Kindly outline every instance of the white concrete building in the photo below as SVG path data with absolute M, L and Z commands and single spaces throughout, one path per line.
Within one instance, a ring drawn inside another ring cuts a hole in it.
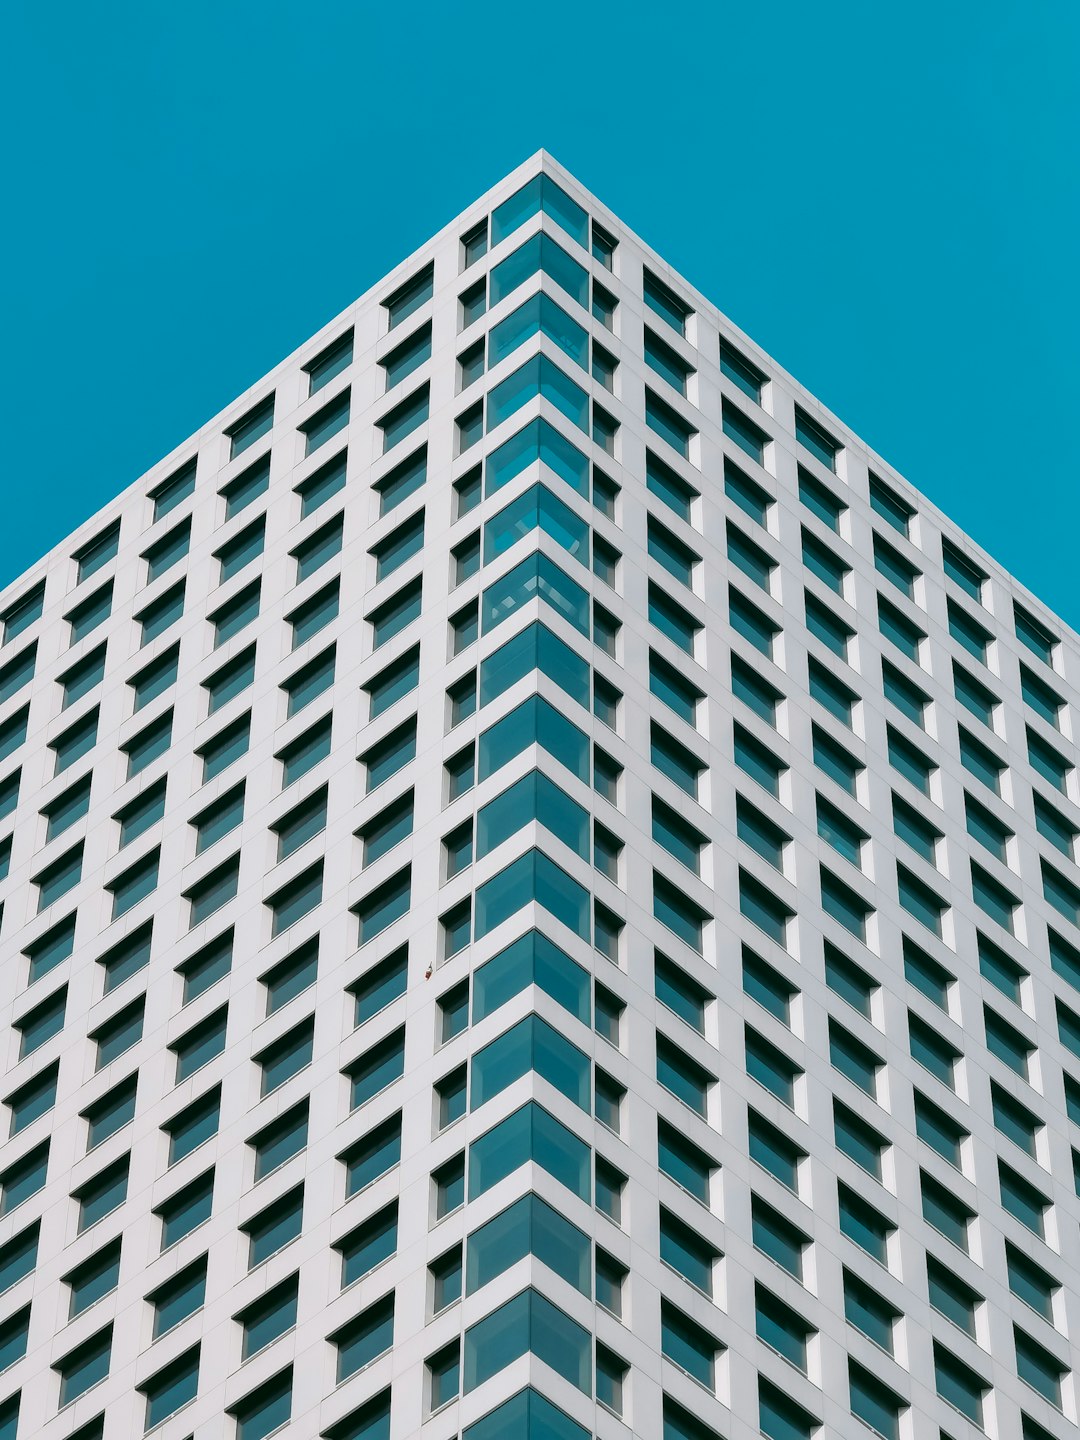
M 1080 1329 L 1080 920 L 1077 638 L 543 153 L 523 165 L 5 592 L 0 675 L 3 1151 L 0 1160 L 0 1440 L 258 1440 L 277 1431 L 299 1440 L 747 1440 L 882 1434 L 907 1440 L 1063 1440 L 1078 1433 L 1074 1348 Z

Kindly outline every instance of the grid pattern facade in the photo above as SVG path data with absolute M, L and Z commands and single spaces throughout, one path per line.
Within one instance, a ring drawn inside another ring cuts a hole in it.
M 5 1141 L 0 1162 L 0 1438 L 189 1437 L 476 1440 L 859 1436 L 1060 1440 L 1077 1432 L 1072 1346 L 1080 1324 L 1080 909 L 1076 638 L 544 154 L 519 169 L 0 598 L 0 873 Z

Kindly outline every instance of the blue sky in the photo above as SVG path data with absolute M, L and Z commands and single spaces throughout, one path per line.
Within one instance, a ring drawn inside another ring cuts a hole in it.
M 6 136 L 8 220 L 0 234 L 5 526 L 0 534 L 2 586 L 232 399 L 524 157 L 544 145 L 749 334 L 1051 606 L 1080 627 L 1076 550 L 1080 505 L 1075 438 L 1078 371 L 1078 182 L 1075 156 L 1080 8 L 1066 0 L 1020 6 L 1004 0 L 688 3 L 676 6 L 489 3 L 376 5 L 336 0 L 191 0 L 173 7 L 128 0 L 96 6 L 16 0 L 5 25 L 9 57 L 0 114 Z

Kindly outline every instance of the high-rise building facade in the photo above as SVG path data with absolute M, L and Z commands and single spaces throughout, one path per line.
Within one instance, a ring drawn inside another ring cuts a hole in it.
M 1080 1330 L 1080 812 L 1074 729 L 1080 715 L 1080 647 L 1072 634 L 545 155 L 536 155 L 28 573 L 0 598 L 0 871 L 3 1030 L 0 1183 L 0 1437 L 4 1440 L 263 1440 L 273 1432 L 304 1440 L 798 1440 L 879 1432 L 890 1440 L 1063 1440 L 1078 1433 L 1073 1347 Z

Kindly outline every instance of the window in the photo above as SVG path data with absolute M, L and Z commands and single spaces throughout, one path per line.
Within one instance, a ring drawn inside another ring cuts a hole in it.
M 1021 690 L 1024 701 L 1039 715 L 1056 728 L 1060 728 L 1060 715 L 1065 701 L 1038 676 L 1021 662 L 1020 669 Z
M 220 493 L 226 502 L 226 521 L 230 520 L 251 504 L 267 491 L 269 485 L 270 465 L 270 456 L 266 455 L 227 484 Z
M 12 698 L 33 676 L 36 661 L 37 643 L 33 642 L 18 655 L 0 669 L 0 703 Z
M 154 1428 L 196 1397 L 198 1389 L 200 1347 L 196 1345 L 160 1370 L 139 1387 L 146 1399 L 146 1412 L 144 1428 L 148 1431 Z
M 63 705 L 65 709 L 96 688 L 103 680 L 105 672 L 106 647 L 104 643 L 84 657 L 61 676 L 60 681 L 63 688 Z M 4 746 L 5 757 L 21 744 L 26 732 L 17 740 L 8 741 Z M 25 721 L 26 710 L 21 713 Z
M 686 335 L 686 321 L 692 311 L 666 284 L 649 271 L 645 270 L 643 280 L 643 296 L 646 306 L 661 318 L 682 337 Z
M 927 1269 L 928 1296 L 932 1307 L 973 1338 L 976 1334 L 975 1316 L 977 1307 L 984 1298 L 932 1256 L 927 1254 Z
M 147 1297 L 154 1311 L 153 1336 L 155 1340 L 173 1329 L 185 1319 L 203 1307 L 205 1299 L 207 1261 L 205 1257 L 187 1267 Z
M 14 602 L 0 617 L 0 624 L 3 628 L 3 641 L 5 645 L 24 632 L 40 618 L 43 609 L 44 589 L 44 582 L 40 582 L 34 589 Z
M 991 1088 L 992 1112 L 995 1128 L 1032 1158 L 1037 1159 L 1037 1138 L 1042 1126 L 1042 1121 L 1017 1099 L 992 1081 Z
M 177 1163 L 217 1133 L 220 1115 L 220 1087 L 218 1085 L 174 1116 L 162 1127 L 169 1137 L 169 1166 Z
M 305 519 L 342 490 L 345 486 L 347 475 L 347 452 L 343 451 L 321 466 L 295 488 L 301 499 L 301 520 Z
M 917 1062 L 944 1084 L 955 1090 L 956 1067 L 962 1057 L 961 1052 L 935 1029 L 914 1012 L 909 1011 L 908 1017 L 910 1053 Z
M 978 1375 L 935 1340 L 934 1347 L 935 1381 L 938 1394 L 979 1428 L 983 1429 L 983 1401 L 989 1387 Z
M 883 1063 L 881 1058 L 836 1021 L 830 1017 L 829 1028 L 830 1061 L 833 1067 L 865 1092 L 873 1099 L 877 1099 L 877 1079 Z
M 382 303 L 387 315 L 388 329 L 393 329 L 418 310 L 431 299 L 433 292 L 433 282 L 434 266 L 432 261 L 419 272 L 405 283 Z
M 771 556 L 752 541 L 740 530 L 729 523 L 727 527 L 727 555 L 732 564 L 757 585 L 768 593 L 771 589 L 771 576 L 776 564 Z
M 1072 768 L 1068 760 L 1028 727 L 1027 736 L 1028 758 L 1032 768 L 1055 788 L 1064 794 L 1068 795 L 1068 779 Z
M 132 779 L 168 751 L 172 737 L 173 712 L 171 708 L 121 747 L 127 758 L 127 778 Z
M 840 1101 L 834 1099 L 834 1139 L 838 1150 L 880 1182 L 882 1178 L 882 1157 L 888 1143 L 885 1138 Z
M 237 854 L 200 878 L 183 896 L 190 904 L 189 919 L 189 928 L 194 929 L 235 897 L 238 887 L 240 856 Z
M 680 394 L 686 396 L 688 377 L 695 373 L 694 368 L 670 345 L 646 327 L 644 341 L 644 356 L 646 364 Z
M 119 1010 L 90 1034 L 96 1046 L 96 1070 L 103 1070 L 143 1038 L 143 1016 L 145 996 L 141 995 L 139 999 Z
M 1040 795 L 1036 793 L 1032 798 L 1037 831 L 1070 860 L 1074 858 L 1078 830 Z
M 850 574 L 850 567 L 843 563 L 832 551 L 809 532 L 804 529 L 802 543 L 802 553 L 804 566 L 831 590 L 842 598 L 844 598 L 846 577 Z
M 169 1046 L 176 1057 L 176 1083 L 178 1084 L 203 1067 L 224 1051 L 226 1041 L 227 1005 L 206 1018 Z
M 873 550 L 875 567 L 880 574 L 889 581 L 909 599 L 915 600 L 915 583 L 922 573 L 892 546 L 875 533 Z
M 1018 638 L 1032 653 L 1049 666 L 1053 666 L 1053 655 L 1057 640 L 1048 630 L 1027 611 L 1014 604 L 1015 631 Z
M 837 1186 L 839 1227 L 842 1233 L 850 1239 L 881 1265 L 888 1265 L 889 1240 L 897 1227 L 862 1197 L 838 1180 Z
M 341 551 L 343 531 L 343 519 L 341 514 L 311 534 L 291 552 L 297 566 L 296 583 L 301 584 L 337 555 Z
M 688 523 L 692 521 L 692 504 L 698 497 L 698 492 L 677 474 L 675 470 L 648 450 L 646 456 L 646 477 L 648 490 L 662 500 L 677 515 Z
M 162 1238 L 161 1245 L 163 1252 L 183 1238 L 210 1217 L 213 1197 L 214 1173 L 211 1169 L 168 1198 L 156 1211 L 162 1222 Z
M 230 928 L 200 949 L 177 968 L 184 981 L 184 1005 L 189 1003 L 229 973 L 231 967 L 233 932 Z
M 769 659 L 773 658 L 773 649 L 776 637 L 781 632 L 777 625 L 733 587 L 729 587 L 729 622 L 735 632 L 741 635 Z
M 56 991 L 48 998 L 13 1022 L 13 1028 L 19 1032 L 20 1040 L 18 1055 L 20 1060 L 34 1053 L 63 1029 L 67 997 L 66 985 Z
M 49 744 L 55 755 L 54 775 L 58 775 L 62 773 L 91 751 L 96 744 L 99 713 L 98 707 L 89 712 Z
M 214 628 L 214 647 L 218 648 L 230 640 L 258 617 L 261 599 L 261 580 L 256 580 L 241 590 L 226 603 L 208 617 Z
M 121 1241 L 119 1238 L 100 1249 L 64 1277 L 64 1282 L 69 1288 L 69 1304 L 68 1319 L 74 1319 L 103 1297 L 113 1291 L 118 1284 L 121 1254 Z M 33 1231 L 23 1233 L 32 1235 L 36 1252 L 37 1227 Z M 19 1241 L 25 1244 L 21 1235 Z
M 950 1164 L 959 1169 L 962 1165 L 964 1141 L 969 1138 L 968 1132 L 950 1115 L 916 1090 L 915 1095 L 915 1130 L 918 1137 Z
M 249 1243 L 249 1270 L 261 1263 L 300 1235 L 302 1228 L 304 1190 L 302 1185 L 288 1192 L 239 1228 L 247 1235 Z
M 972 860 L 971 867 L 972 896 L 977 906 L 986 914 L 1011 933 L 1013 929 L 1013 918 L 1020 901 L 981 867 Z
M 26 947 L 24 953 L 29 962 L 28 983 L 33 983 L 47 974 L 71 954 L 73 948 L 75 931 L 75 915 L 73 914 L 56 924 Z
M 942 935 L 942 918 L 948 908 L 946 902 L 935 892 L 905 867 L 898 863 L 897 868 L 898 897 L 903 908 L 912 916 L 938 936 Z
M 265 534 L 265 515 L 236 534 L 214 554 L 219 563 L 219 572 L 218 583 L 223 584 L 232 578 L 263 553 Z
M 751 1193 L 753 1245 L 761 1252 L 801 1282 L 803 1277 L 803 1259 L 810 1242 L 809 1237 L 780 1213 L 758 1196 Z
M 277 858 L 279 863 L 294 853 L 309 841 L 322 832 L 326 825 L 327 803 L 327 787 L 323 786 L 275 822 L 272 827 L 277 837 Z
M 925 729 L 926 711 L 930 701 L 930 697 L 887 660 L 882 659 L 882 684 L 885 697 L 898 711 L 919 726 Z
M 840 444 L 815 420 L 798 406 L 795 408 L 795 431 L 798 442 L 830 470 L 836 471 L 836 456 L 841 448 Z
M 1040 1238 L 1044 1236 L 1045 1216 L 1050 1204 L 1049 1199 L 1033 1185 L 1004 1162 L 998 1160 L 1000 1197 L 1003 1208 Z
M 79 1217 L 78 1232 L 81 1234 L 120 1206 L 126 1200 L 130 1156 L 126 1155 L 99 1172 L 77 1190 L 73 1196 L 79 1204 Z
M 242 1330 L 242 1359 L 246 1361 L 296 1325 L 298 1298 L 298 1276 L 295 1275 L 271 1288 L 235 1317 Z
M 209 698 L 209 714 L 213 714 L 254 682 L 256 647 L 251 646 L 213 674 L 204 684 Z M 199 753 L 205 755 L 205 749 Z
M 909 740 L 897 730 L 888 727 L 887 734 L 889 763 L 922 794 L 929 795 L 931 787 L 931 778 L 936 768 L 928 758 Z
M 236 1440 L 262 1440 L 281 1429 L 291 1417 L 292 1384 L 292 1367 L 290 1366 L 236 1403 L 230 1412 L 236 1420 Z
M 328 649 L 304 665 L 283 682 L 282 688 L 287 696 L 287 716 L 291 717 L 331 687 L 334 682 L 336 662 L 336 645 L 331 645 Z
M 317 934 L 274 966 L 260 978 L 267 991 L 267 1015 L 275 1013 L 311 986 L 317 977 L 319 940 Z
M 722 403 L 722 423 L 723 433 L 758 464 L 764 466 L 765 462 L 766 447 L 769 442 L 769 435 L 739 409 L 730 404 L 725 397 Z
M 801 1078 L 803 1071 L 791 1058 L 756 1031 L 745 1026 L 745 1057 L 747 1074 L 763 1086 L 790 1108 L 794 1106 L 797 1081 Z
M 297 649 L 337 617 L 339 606 L 339 581 L 334 579 L 285 618 L 292 628 L 292 649 Z
M 392 639 L 411 623 L 418 618 L 421 612 L 422 594 L 422 578 L 418 576 L 365 617 L 372 626 L 373 650 L 378 648 Z
M 84 845 L 80 842 L 33 877 L 32 882 L 38 889 L 38 914 L 76 886 L 81 881 Z
M 111 612 L 113 589 L 113 582 L 110 580 L 87 598 L 65 616 L 70 628 L 69 644 L 74 645 L 83 639 L 108 618 Z
M 282 933 L 316 908 L 322 901 L 323 865 L 322 860 L 300 873 L 264 902 L 271 912 L 272 921 L 271 932 L 274 936 Z
M 29 1127 L 36 1120 L 49 1112 L 55 1104 L 57 1088 L 58 1066 L 58 1061 L 27 1081 L 4 1098 L 11 1115 L 9 1136 L 13 1137 Z
M 1008 843 L 1013 837 L 1013 833 L 993 812 L 969 795 L 965 794 L 966 827 L 969 834 L 999 860 L 1003 863 L 1008 863 Z
M 957 547 L 944 537 L 942 541 L 943 563 L 946 576 L 974 599 L 981 602 L 983 588 L 988 578 L 984 572 L 968 558 L 961 554 Z
M 111 1323 L 68 1353 L 58 1361 L 55 1367 L 60 1377 L 60 1408 L 70 1404 L 92 1387 L 108 1376 L 110 1364 L 113 1328 Z
M 910 522 L 915 512 L 912 507 L 881 480 L 871 474 L 869 480 L 869 496 L 872 509 L 904 537 L 909 538 Z
M 856 796 L 858 777 L 864 767 L 843 747 L 824 731 L 814 725 L 812 733 L 812 752 L 815 765 L 850 795 Z
M 663 1355 L 710 1391 L 715 1390 L 715 1367 L 717 1357 L 723 1347 L 711 1334 L 666 1300 L 661 1299 L 661 1351 Z
M 351 364 L 353 356 L 353 332 L 350 330 L 323 349 L 314 359 L 304 366 L 309 378 L 309 394 L 315 394 Z
M 282 789 L 287 788 L 308 773 L 331 753 L 332 715 L 328 714 L 287 745 L 276 757 L 282 763 Z

